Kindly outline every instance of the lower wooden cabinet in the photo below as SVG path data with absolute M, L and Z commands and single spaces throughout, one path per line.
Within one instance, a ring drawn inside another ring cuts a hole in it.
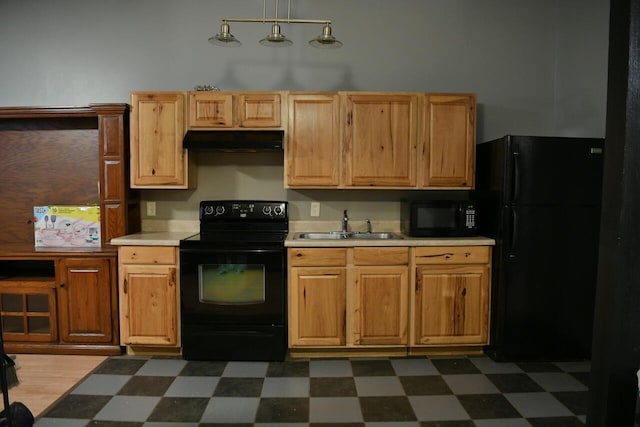
M 111 343 L 114 339 L 114 330 L 112 326 L 113 315 L 117 306 L 117 302 L 112 296 L 112 281 L 116 276 L 116 266 L 113 259 L 64 258 L 59 260 L 59 265 L 56 271 L 58 278 L 58 291 L 59 323 L 60 341 L 71 343 Z
M 14 278 L 0 281 L 0 302 L 3 332 L 3 339 L 8 342 L 20 341 L 27 342 L 52 343 L 57 342 L 57 320 L 56 285 L 54 280 L 44 277 L 31 277 L 22 279 Z
M 344 346 L 346 341 L 345 329 L 346 291 L 346 269 L 342 267 L 324 267 L 320 268 L 302 267 L 293 267 L 291 271 L 289 282 L 289 345 L 294 346 Z
M 345 318 L 346 314 L 346 248 L 305 248 L 288 250 L 289 279 L 288 300 L 288 315 L 289 347 L 310 346 L 344 346 L 346 342 Z
M 407 345 L 408 276 L 408 248 L 293 248 L 289 252 L 289 345 L 293 348 L 303 346 L 323 346 L 353 348 L 369 346 L 403 346 Z M 374 265 L 384 260 L 387 265 Z
M 380 354 L 419 353 L 424 350 L 438 351 L 444 348 L 480 348 L 489 341 L 490 246 L 448 247 L 370 247 L 288 248 L 289 276 L 289 344 L 292 355 L 301 354 L 309 356 L 331 354 L 331 350 L 338 352 L 349 351 L 353 353 L 376 351 Z
M 0 266 L 2 273 L 0 280 L 0 311 L 6 352 L 17 353 L 91 354 L 113 355 L 121 353 L 117 316 L 116 253 L 93 254 L 81 255 L 53 252 L 27 256 L 17 259 L 0 257 Z
M 416 274 L 412 346 L 451 345 L 473 345 L 488 344 L 489 334 L 490 247 L 440 247 L 416 248 Z
M 352 330 L 351 334 L 353 345 L 406 345 L 408 341 L 408 329 L 409 247 L 355 247 L 353 251 L 353 295 L 351 299 L 352 303 L 349 311 L 351 319 Z
M 178 247 L 142 246 L 120 246 L 119 252 L 120 339 L 123 345 L 134 346 L 158 346 L 179 347 L 179 326 Z

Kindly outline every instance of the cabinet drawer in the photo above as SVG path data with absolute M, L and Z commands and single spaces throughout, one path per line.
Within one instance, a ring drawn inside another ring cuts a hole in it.
M 346 266 L 346 249 L 342 248 L 291 248 L 288 253 L 288 258 L 289 266 Z
M 459 264 L 482 263 L 488 263 L 490 260 L 490 247 L 486 246 L 449 246 L 447 247 L 417 247 L 415 251 L 416 260 L 416 264 Z
M 408 247 L 354 247 L 354 265 L 407 265 L 409 262 L 409 251 Z
M 177 264 L 175 247 L 134 246 L 125 246 L 119 248 L 119 253 L 120 261 L 125 264 Z

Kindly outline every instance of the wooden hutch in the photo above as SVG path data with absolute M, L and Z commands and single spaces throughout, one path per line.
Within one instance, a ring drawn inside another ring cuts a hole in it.
M 125 104 L 92 104 L 85 107 L 0 108 L 0 271 L 0 315 L 7 352 L 22 353 L 83 354 L 120 354 L 117 291 L 117 249 L 109 245 L 110 239 L 140 230 L 140 203 L 136 193 L 129 189 L 129 122 L 129 107 Z M 34 236 L 34 206 L 100 206 L 100 246 L 95 248 L 77 247 L 36 247 Z

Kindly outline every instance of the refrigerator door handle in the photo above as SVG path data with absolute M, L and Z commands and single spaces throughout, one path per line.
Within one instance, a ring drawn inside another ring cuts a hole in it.
M 512 259 L 516 258 L 516 254 L 514 250 L 517 244 L 518 218 L 515 207 L 510 207 L 512 219 L 511 222 L 511 229 L 509 234 L 510 238 L 510 244 L 508 248 L 508 258 Z
M 513 187 L 512 198 L 512 202 L 516 202 L 518 198 L 519 194 L 520 180 L 520 174 L 519 157 L 520 153 L 517 151 L 512 152 L 513 162 L 513 179 L 512 183 Z

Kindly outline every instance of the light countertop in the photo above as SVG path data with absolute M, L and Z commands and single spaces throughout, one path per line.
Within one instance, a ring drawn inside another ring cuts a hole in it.
M 291 232 L 285 242 L 285 247 L 343 247 L 366 246 L 399 246 L 403 247 L 412 246 L 491 246 L 495 245 L 495 240 L 490 238 L 480 236 L 470 237 L 427 238 L 419 238 L 402 235 L 402 233 L 395 233 L 402 236 L 402 239 L 367 240 L 351 239 L 297 239 L 298 232 Z
M 198 233 L 197 231 L 154 231 L 152 232 L 142 232 L 118 237 L 111 240 L 111 245 L 134 246 L 179 246 L 179 241 Z
M 495 245 L 495 240 L 483 236 L 469 237 L 416 238 L 404 235 L 397 231 L 393 232 L 402 236 L 402 239 L 369 240 L 347 239 L 297 239 L 298 234 L 302 231 L 293 229 L 289 234 L 285 242 L 285 247 L 342 247 L 365 246 L 408 246 L 412 247 L 419 246 L 490 246 Z M 111 245 L 118 246 L 179 246 L 180 240 L 187 238 L 198 233 L 198 231 L 191 230 L 189 231 L 145 231 L 115 238 L 111 240 Z

